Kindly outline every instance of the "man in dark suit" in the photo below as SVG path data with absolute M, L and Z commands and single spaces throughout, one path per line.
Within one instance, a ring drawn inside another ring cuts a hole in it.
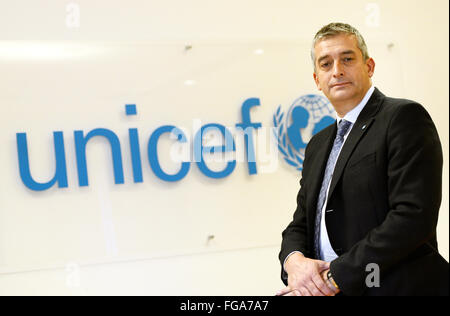
M 319 90 L 323 91 L 337 112 L 337 121 L 314 136 L 306 148 L 302 177 L 293 220 L 284 231 L 279 257 L 282 267 L 282 279 L 286 285 L 277 295 L 376 295 L 448 295 L 449 279 L 449 265 L 439 254 L 437 249 L 436 230 L 442 190 L 442 150 L 438 134 L 430 116 L 421 105 L 413 101 L 387 97 L 372 85 L 371 79 L 375 68 L 375 61 L 369 57 L 364 39 L 356 29 L 346 23 L 331 23 L 320 30 L 315 36 L 312 51 L 315 81 Z

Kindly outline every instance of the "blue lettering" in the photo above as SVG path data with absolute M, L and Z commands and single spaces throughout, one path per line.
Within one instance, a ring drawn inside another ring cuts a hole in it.
M 54 145 L 56 166 L 55 175 L 52 180 L 46 183 L 38 183 L 34 181 L 31 175 L 29 163 L 29 158 L 26 133 L 16 133 L 19 166 L 20 175 L 25 186 L 34 191 L 43 191 L 49 189 L 57 182 L 59 188 L 64 188 L 68 187 L 66 163 L 65 158 L 65 150 L 64 145 L 63 132 L 54 132 Z
M 209 168 L 204 158 L 204 154 L 214 154 L 232 152 L 236 151 L 235 143 L 231 132 L 223 125 L 213 123 L 202 126 L 193 139 L 194 157 L 198 167 L 205 176 L 216 179 L 225 178 L 233 172 L 236 166 L 236 159 L 227 161 L 224 169 L 220 171 L 214 171 Z M 55 174 L 51 180 L 45 183 L 38 183 L 32 178 L 30 169 L 27 138 L 26 133 L 17 133 L 17 148 L 20 176 L 25 186 L 34 191 L 43 191 L 49 189 L 57 183 L 59 188 L 64 188 L 68 187 L 64 139 L 63 132 L 54 132 Z M 79 187 L 89 186 L 86 152 L 87 143 L 94 137 L 102 136 L 110 143 L 115 184 L 124 184 L 124 174 L 120 139 L 113 131 L 102 128 L 97 128 L 84 135 L 84 131 L 74 130 L 74 140 Z M 189 173 L 191 161 L 182 161 L 180 170 L 175 174 L 169 174 L 162 170 L 158 155 L 158 143 L 161 136 L 167 132 L 177 137 L 177 141 L 181 143 L 188 143 L 187 137 L 179 128 L 169 125 L 159 127 L 153 132 L 148 142 L 147 153 L 150 166 L 155 175 L 162 180 L 172 182 L 181 180 Z M 257 173 L 255 151 L 253 139 L 253 130 L 261 127 L 261 123 L 251 123 L 250 112 L 252 107 L 260 105 L 260 100 L 256 98 L 250 98 L 243 103 L 241 111 L 242 117 L 242 123 L 237 123 L 236 127 L 242 129 L 244 133 L 249 172 L 251 175 Z M 128 129 L 129 145 L 134 183 L 143 183 L 143 174 L 138 130 L 134 128 Z M 224 140 L 224 144 L 220 146 L 203 146 L 203 135 L 213 130 L 219 131 Z M 137 116 L 136 104 L 126 104 L 125 111 L 126 116 Z
M 234 141 L 233 137 L 230 132 L 225 126 L 218 124 L 209 124 L 204 126 L 199 130 L 195 136 L 194 145 L 194 156 L 198 166 L 202 173 L 208 177 L 217 179 L 226 177 L 234 171 L 236 164 L 236 160 L 233 160 L 227 163 L 227 167 L 223 171 L 217 172 L 210 170 L 206 164 L 203 155 L 205 152 L 216 153 L 234 151 L 236 150 Z M 203 146 L 203 136 L 205 132 L 213 129 L 219 130 L 225 139 L 225 146 Z
M 115 184 L 123 184 L 124 182 L 123 168 L 120 142 L 118 138 L 115 133 L 107 129 L 98 128 L 98 129 L 93 130 L 86 135 L 86 137 L 83 136 L 83 131 L 74 131 L 76 153 L 76 157 L 78 170 L 78 174 L 79 186 L 89 186 L 86 158 L 86 146 L 88 141 L 92 138 L 98 136 L 103 136 L 110 142 L 111 148 L 115 181 Z
M 142 166 L 140 152 L 138 133 L 137 129 L 129 129 L 129 134 L 130 148 L 132 160 L 132 164 L 134 181 L 136 183 L 143 183 Z
M 171 182 L 178 181 L 182 179 L 186 176 L 189 171 L 190 167 L 190 162 L 182 162 L 180 171 L 176 174 L 170 175 L 164 172 L 161 168 L 158 157 L 157 149 L 158 141 L 161 135 L 165 133 L 171 133 L 178 136 L 178 141 L 182 143 L 188 142 L 184 133 L 179 129 L 174 126 L 170 126 L 166 125 L 168 126 L 163 126 L 154 131 L 150 138 L 148 145 L 148 157 L 150 165 L 153 171 L 157 177 L 165 181 Z
M 242 115 L 242 123 L 236 124 L 236 127 L 241 128 L 244 132 L 246 153 L 247 157 L 248 166 L 250 175 L 257 174 L 256 162 L 256 158 L 253 140 L 253 130 L 262 127 L 261 123 L 251 123 L 250 114 L 250 109 L 255 106 L 260 106 L 260 100 L 257 98 L 250 98 L 243 103 L 241 111 Z

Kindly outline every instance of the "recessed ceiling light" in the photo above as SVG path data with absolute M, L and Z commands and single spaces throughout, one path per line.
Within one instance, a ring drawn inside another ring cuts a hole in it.
M 196 84 L 197 82 L 194 80 L 187 80 L 183 83 L 187 86 L 192 86 Z

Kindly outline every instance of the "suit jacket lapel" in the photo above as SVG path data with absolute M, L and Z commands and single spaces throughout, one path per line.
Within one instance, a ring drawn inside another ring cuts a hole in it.
M 341 176 L 350 157 L 360 140 L 370 127 L 374 120 L 374 115 L 378 112 L 382 99 L 385 96 L 376 88 L 368 102 L 360 114 L 357 120 L 352 128 L 348 137 L 344 144 L 336 164 L 331 183 L 328 197 L 332 197 L 331 196 Z

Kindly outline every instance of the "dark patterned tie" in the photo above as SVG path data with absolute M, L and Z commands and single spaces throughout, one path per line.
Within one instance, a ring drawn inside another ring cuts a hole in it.
M 337 134 L 327 163 L 323 180 L 318 200 L 315 224 L 314 239 L 314 249 L 316 258 L 320 259 L 320 230 L 322 211 L 327 195 L 327 191 L 334 172 L 336 162 L 342 146 L 344 141 L 344 137 L 352 124 L 351 122 L 342 119 L 338 126 Z

